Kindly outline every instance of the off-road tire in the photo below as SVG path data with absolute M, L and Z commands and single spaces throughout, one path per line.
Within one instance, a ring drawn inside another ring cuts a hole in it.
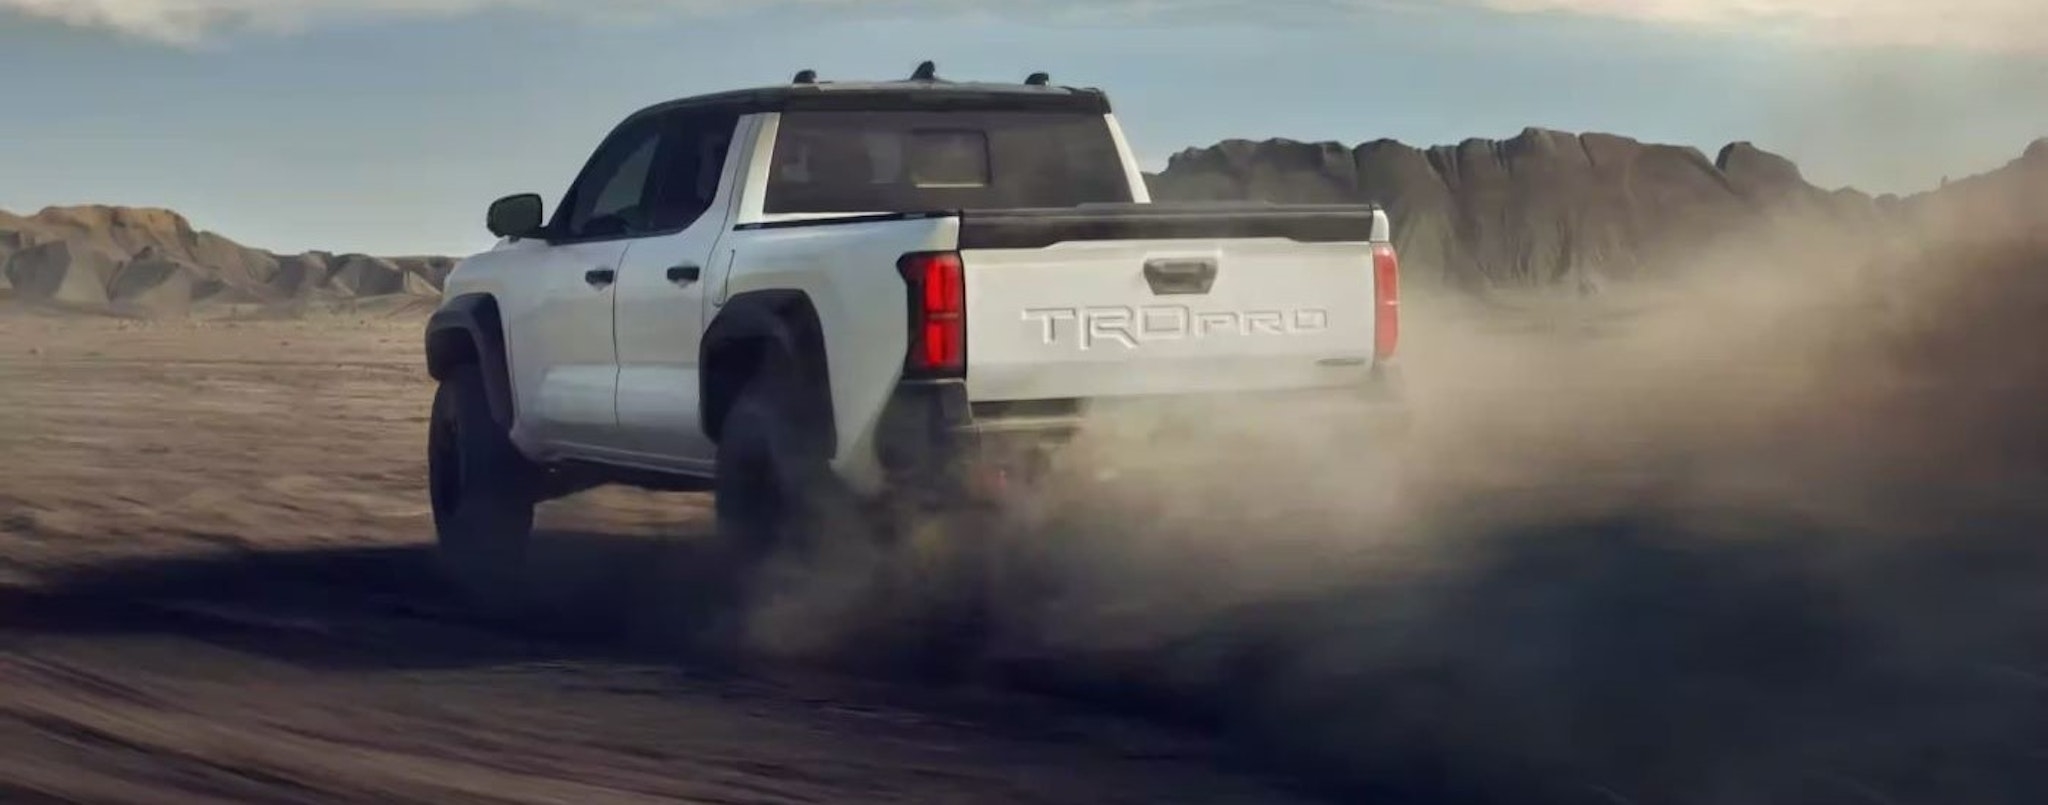
M 721 544 L 743 564 L 753 564 L 780 551 L 807 546 L 820 528 L 833 526 L 851 511 L 848 497 L 840 481 L 831 472 L 822 439 L 802 420 L 793 383 L 786 374 L 770 371 L 752 381 L 742 391 L 726 416 L 716 456 L 714 505 Z
M 440 568 L 469 603 L 492 615 L 505 615 L 522 603 L 527 570 L 527 552 L 534 524 L 538 473 L 493 417 L 479 366 L 468 364 L 456 367 L 440 384 L 433 401 L 428 440 L 429 483 Z

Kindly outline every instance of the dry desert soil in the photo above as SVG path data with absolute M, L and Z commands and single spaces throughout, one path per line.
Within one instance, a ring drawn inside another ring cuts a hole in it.
M 0 319 L 0 797 L 1 801 L 127 803 L 224 802 L 780 803 L 925 802 L 1288 802 L 1305 795 L 1244 769 L 1211 740 L 1010 692 L 972 691 L 799 669 L 738 668 L 655 652 L 659 605 L 706 523 L 703 497 L 602 491 L 544 510 L 557 628 L 513 628 L 466 617 L 434 573 L 423 481 L 424 414 L 430 395 L 414 319 L 148 323 L 20 315 Z

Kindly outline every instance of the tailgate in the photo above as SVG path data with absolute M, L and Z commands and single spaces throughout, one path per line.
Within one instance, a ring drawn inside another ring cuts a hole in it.
M 1060 211 L 968 212 L 962 216 L 961 249 L 966 281 L 968 397 L 975 401 L 1124 397 L 1317 388 L 1357 383 L 1371 365 L 1374 344 L 1372 240 L 1386 236 L 1385 213 L 1362 206 L 1186 205 L 1097 205 Z

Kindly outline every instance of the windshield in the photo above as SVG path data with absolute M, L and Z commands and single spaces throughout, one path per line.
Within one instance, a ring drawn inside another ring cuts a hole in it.
M 1133 201 L 1120 155 L 1105 117 L 1087 113 L 920 111 L 907 112 L 814 111 L 785 113 L 781 120 L 765 202 L 767 213 L 911 212 L 940 209 L 1062 207 L 1098 202 Z

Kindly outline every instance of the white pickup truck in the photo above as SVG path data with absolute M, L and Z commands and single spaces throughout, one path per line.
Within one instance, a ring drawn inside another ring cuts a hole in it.
M 1387 215 L 1375 205 L 1155 204 L 1103 92 L 1051 85 L 1042 72 L 1019 84 L 945 82 L 927 63 L 909 81 L 828 83 L 806 70 L 786 85 L 685 98 L 635 112 L 605 137 L 548 219 L 536 194 L 509 196 L 491 205 L 487 226 L 501 241 L 455 268 L 425 334 L 426 364 L 438 386 L 429 434 L 431 500 L 441 548 L 458 578 L 484 583 L 521 558 L 537 502 L 605 483 L 715 492 L 719 529 L 736 544 L 764 546 L 811 525 L 824 499 L 948 501 L 969 494 L 969 481 L 1073 434 L 1091 403 L 1112 399 L 1261 392 L 1390 393 L 1398 328 L 1398 267 Z

